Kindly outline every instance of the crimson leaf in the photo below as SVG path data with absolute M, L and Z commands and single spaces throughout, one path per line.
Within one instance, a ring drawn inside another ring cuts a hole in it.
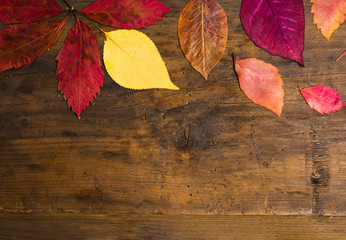
M 33 1 L 29 0 L 2 0 L 0 7 L 0 20 L 7 24 L 14 23 L 27 23 L 41 20 L 52 17 L 61 13 L 65 11 L 53 0 L 37 0 Z
M 304 66 L 302 54 L 304 47 L 304 34 L 305 22 L 303 0 L 242 0 L 241 13 L 240 12 L 241 21 L 245 31 L 251 40 L 258 46 L 269 52 L 270 54 L 280 56 L 297 61 L 300 65 Z
M 300 91 L 306 101 L 311 108 L 314 109 L 321 114 L 330 114 L 330 112 L 335 112 L 340 110 L 345 106 L 342 101 L 342 100 L 339 96 L 338 92 L 335 91 L 335 90 L 328 86 L 318 85 L 320 86 L 309 87 L 302 89 L 300 89 Z
M 26 64 L 30 65 L 34 59 L 40 56 L 50 48 L 57 40 L 61 33 L 67 18 L 60 20 L 54 20 L 43 22 L 13 25 L 8 28 L 0 30 L 0 72 L 13 68 L 18 68 Z
M 100 54 L 96 38 L 91 29 L 77 18 L 77 21 L 70 31 L 61 50 L 56 58 L 58 62 L 57 66 L 58 82 L 58 87 L 68 101 L 69 105 L 79 118 L 82 111 L 86 108 L 96 95 L 100 92 L 100 88 L 103 84 L 103 72 L 101 66 Z
M 87 17 L 102 24 L 120 28 L 129 29 L 136 28 L 134 29 L 142 28 L 146 28 L 146 25 L 151 25 L 155 24 L 155 21 L 163 19 L 161 15 L 171 10 L 161 3 L 155 0 L 124 0 L 120 1 L 110 0 L 98 0 L 81 11 Z

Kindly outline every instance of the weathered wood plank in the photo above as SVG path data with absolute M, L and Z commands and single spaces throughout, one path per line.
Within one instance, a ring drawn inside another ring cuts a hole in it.
M 237 240 L 241 239 L 272 240 L 294 239 L 297 240 L 304 239 L 325 240 L 346 239 L 346 234 L 345 226 L 346 220 L 344 217 L 311 217 L 289 216 L 239 216 L 195 215 L 176 215 L 172 216 L 158 215 L 118 215 L 114 216 L 67 214 L 50 215 L 34 214 L 0 214 L 0 239 L 37 239 L 90 239 L 94 240 L 121 239 L 212 239 L 218 239 Z
M 177 35 L 177 23 L 180 12 L 187 1 L 176 0 L 163 2 L 173 10 L 165 15 L 163 20 L 143 31 L 155 42 L 165 61 L 173 82 L 180 87 L 181 91 L 156 90 L 134 91 L 119 87 L 105 74 L 105 82 L 100 94 L 79 120 L 69 109 L 57 90 L 55 57 L 62 45 L 64 39 L 73 23 L 72 17 L 59 42 L 49 51 L 30 66 L 0 73 L 0 212 L 41 212 L 106 213 L 223 214 L 303 214 L 346 215 L 346 169 L 346 137 L 345 110 L 329 116 L 321 115 L 309 109 L 297 89 L 297 83 L 302 87 L 323 84 L 337 88 L 342 98 L 346 99 L 346 89 L 343 83 L 346 77 L 345 60 L 334 62 L 345 47 L 346 30 L 344 25 L 334 33 L 329 44 L 317 30 L 312 21 L 309 2 L 305 1 L 306 26 L 305 69 L 292 61 L 272 56 L 255 46 L 244 33 L 239 18 L 240 0 L 229 1 L 219 0 L 228 17 L 229 31 L 227 49 L 221 61 L 211 72 L 207 82 L 194 71 L 181 52 Z M 286 96 L 282 115 L 279 119 L 271 112 L 250 102 L 240 90 L 233 68 L 232 55 L 234 51 L 240 58 L 255 57 L 278 66 L 283 79 Z M 71 1 L 77 9 L 89 5 L 91 1 Z M 91 25 L 96 34 L 102 50 L 103 35 Z

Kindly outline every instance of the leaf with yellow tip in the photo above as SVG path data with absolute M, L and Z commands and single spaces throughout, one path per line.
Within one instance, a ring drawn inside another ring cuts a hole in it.
M 312 4 L 311 11 L 314 15 L 314 22 L 325 38 L 329 41 L 332 34 L 345 20 L 346 14 L 346 0 L 311 0 Z
M 338 61 L 345 56 L 346 56 L 346 50 L 335 60 Z
M 124 29 L 104 33 L 106 37 L 103 56 L 105 67 L 108 73 L 114 81 L 123 87 L 137 90 L 144 89 L 163 88 L 175 90 L 180 89 L 172 83 L 169 76 L 165 63 L 155 45 L 146 35 L 136 30 L 122 30 Z

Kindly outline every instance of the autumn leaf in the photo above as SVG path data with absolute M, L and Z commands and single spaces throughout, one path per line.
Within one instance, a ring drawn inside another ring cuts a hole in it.
M 120 1 L 110 0 L 98 0 L 81 11 L 87 17 L 102 24 L 120 28 L 129 29 L 136 28 L 134 29 L 142 28 L 146 28 L 147 25 L 151 25 L 155 24 L 155 21 L 163 19 L 161 15 L 171 10 L 161 3 L 155 0 L 124 0 Z
M 81 112 L 86 108 L 96 95 L 100 93 L 100 88 L 103 84 L 103 72 L 101 66 L 100 54 L 96 38 L 90 28 L 76 17 L 76 24 L 73 26 L 68 35 L 61 50 L 56 58 L 58 62 L 57 66 L 58 82 L 58 88 L 64 95 L 73 111 L 80 117 Z
M 186 57 L 193 67 L 207 80 L 208 74 L 222 58 L 224 51 L 226 47 L 228 27 L 227 26 L 227 18 L 223 9 L 220 5 L 217 0 L 210 0 L 206 1 L 202 0 L 190 0 L 180 14 L 178 25 L 178 33 L 181 47 Z
M 335 90 L 328 86 L 319 85 L 319 86 L 305 88 L 300 90 L 301 93 L 310 107 L 310 108 L 314 109 L 321 114 L 330 114 L 330 112 L 335 112 L 346 106 L 342 103 L 341 99 L 342 100 L 338 95 L 338 94 Z
M 311 11 L 314 15 L 314 22 L 317 26 L 317 27 L 321 32 L 324 37 L 329 41 L 332 34 L 345 20 L 346 12 L 346 0 L 311 0 L 312 4 Z
M 5 24 L 16 23 L 27 23 L 41 20 L 49 18 L 57 15 L 65 11 L 53 0 L 37 0 L 33 1 L 27 0 L 2 0 L 0 7 L 0 21 L 4 21 Z
M 338 61 L 346 55 L 346 51 L 345 51 L 335 60 Z
M 104 52 L 103 56 L 104 60 L 104 64 L 108 73 L 116 83 L 126 88 L 135 89 L 141 89 L 164 88 L 178 90 L 179 88 L 174 85 L 171 81 L 164 62 L 161 57 L 155 45 L 145 34 L 135 30 L 117 30 L 110 32 L 105 32 L 106 38 L 104 45 Z
M 294 60 L 302 66 L 304 66 L 302 53 L 304 48 L 304 34 L 305 22 L 303 0 L 289 0 L 285 1 L 269 0 L 242 0 L 241 11 L 240 15 L 242 24 L 246 33 L 253 42 L 258 46 L 269 52 L 271 54 Z
M 57 40 L 61 33 L 67 17 L 65 19 L 34 23 L 12 25 L 8 28 L 0 30 L 0 72 L 13 68 L 18 68 L 26 64 L 30 65 L 34 59 L 40 56 L 50 48 Z
M 235 57 L 234 58 L 235 70 L 238 76 L 240 86 L 242 90 L 250 100 L 257 104 L 265 107 L 272 111 L 279 116 L 281 115 L 283 104 L 284 106 L 284 91 L 282 87 L 283 82 L 277 68 L 270 64 L 255 58 L 251 58 L 239 60 Z

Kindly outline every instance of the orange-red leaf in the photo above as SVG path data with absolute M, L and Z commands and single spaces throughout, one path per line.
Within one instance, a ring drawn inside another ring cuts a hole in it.
M 317 23 L 317 28 L 320 29 L 321 33 L 329 40 L 333 32 L 345 21 L 346 11 L 346 0 L 311 0 L 312 3 L 311 12 L 314 13 L 314 21 L 316 25 Z
M 61 13 L 65 11 L 53 0 L 33 0 L 35 1 L 29 0 L 1 0 L 0 9 L 0 20 L 7 24 L 12 23 L 27 23 L 41 20 L 52 17 Z
M 235 70 L 238 76 L 240 86 L 248 98 L 257 104 L 265 107 L 277 114 L 279 116 L 281 115 L 283 104 L 284 106 L 284 91 L 282 87 L 283 82 L 277 68 L 270 64 L 255 58 L 251 58 L 239 60 L 234 56 L 235 66 Z
M 12 68 L 18 68 L 26 64 L 30 65 L 34 59 L 40 56 L 50 48 L 57 40 L 61 33 L 67 18 L 66 19 L 34 23 L 13 25 L 8 28 L 0 30 L 0 72 Z
M 300 89 L 301 94 L 302 94 L 309 106 L 313 109 L 314 109 L 321 114 L 326 113 L 326 114 L 330 114 L 330 112 L 335 112 L 346 106 L 342 103 L 341 99 L 342 100 L 338 95 L 338 94 L 335 90 L 328 86 L 319 85 L 319 86 L 310 87 L 302 89 Z
M 227 18 L 223 9 L 220 5 L 217 0 L 190 0 L 184 8 L 181 13 L 178 24 L 178 31 L 181 47 L 186 57 L 194 68 L 201 73 L 204 78 L 207 79 L 209 73 L 221 59 L 225 49 L 227 40 L 227 33 L 228 29 L 227 24 Z
M 96 95 L 100 92 L 100 88 L 103 84 L 103 72 L 101 66 L 100 54 L 97 41 L 95 36 L 89 27 L 77 18 L 77 21 L 70 31 L 61 50 L 56 58 L 58 62 L 57 67 L 58 80 L 59 82 L 58 87 L 68 101 L 69 105 L 79 118 L 82 111 L 86 108 Z
M 344 51 L 337 59 L 336 61 L 340 60 L 342 58 L 346 55 L 346 51 Z

